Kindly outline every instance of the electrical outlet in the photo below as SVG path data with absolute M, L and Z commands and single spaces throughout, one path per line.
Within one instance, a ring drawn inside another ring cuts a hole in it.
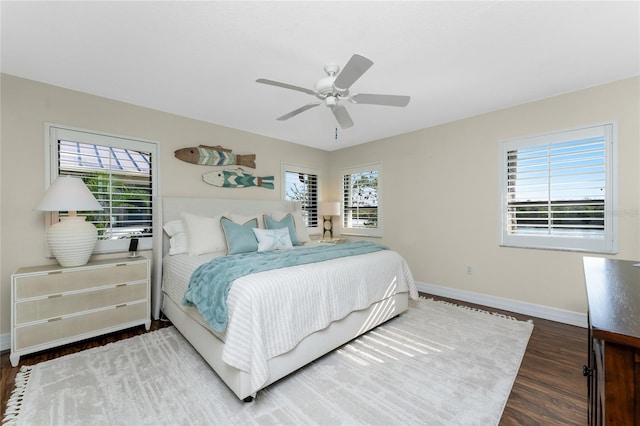
M 469 275 L 473 274 L 472 273 L 472 266 L 468 265 L 470 266 L 467 266 L 466 270 L 466 274 Z

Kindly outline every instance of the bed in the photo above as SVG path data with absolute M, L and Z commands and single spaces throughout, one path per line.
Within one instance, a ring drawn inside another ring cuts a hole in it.
M 199 353 L 239 399 L 249 401 L 262 389 L 303 366 L 406 310 L 409 298 L 417 299 L 418 295 L 410 270 L 402 257 L 392 250 L 382 250 L 301 265 L 262 271 L 234 279 L 227 296 L 228 321 L 223 328 L 204 319 L 203 313 L 195 307 L 183 305 L 189 278 L 194 271 L 211 260 L 225 255 L 209 240 L 201 238 L 207 229 L 204 225 L 195 229 L 193 219 L 219 221 L 224 215 L 240 225 L 255 217 L 259 227 L 264 227 L 264 220 L 275 218 L 295 219 L 295 231 L 290 228 L 292 240 L 297 238 L 301 244 L 292 250 L 320 251 L 325 249 L 312 247 L 322 244 L 311 241 L 299 225 L 301 218 L 297 203 L 272 200 L 237 200 L 173 197 L 163 197 L 162 202 L 162 222 L 166 228 L 181 223 L 186 235 L 194 235 L 194 229 L 201 230 L 187 246 L 213 244 L 214 247 L 185 250 L 183 236 L 164 233 L 162 245 L 161 304 L 163 313 Z

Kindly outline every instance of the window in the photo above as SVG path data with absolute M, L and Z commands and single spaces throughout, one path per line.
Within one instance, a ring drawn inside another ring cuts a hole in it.
M 343 180 L 343 210 L 342 214 L 343 222 L 343 234 L 377 237 L 382 237 L 382 217 L 381 213 L 382 189 L 381 179 L 382 163 L 378 163 L 364 166 L 345 169 L 342 170 Z
M 103 207 L 104 211 L 80 212 L 98 228 L 98 241 L 95 252 L 127 251 L 130 238 L 139 238 L 139 250 L 151 249 L 153 232 L 153 200 L 156 193 L 157 181 L 157 167 L 154 163 L 157 158 L 157 147 L 156 143 L 102 134 L 89 131 L 65 128 L 47 124 L 48 132 L 47 150 L 49 169 L 49 184 L 55 180 L 58 175 L 70 175 L 80 177 Z M 52 222 L 58 220 L 58 213 L 54 213 L 51 218 Z M 61 216 L 68 212 L 60 212 Z
M 615 231 L 617 227 L 616 218 L 613 213 L 616 209 L 616 187 L 614 182 L 616 131 L 614 123 L 507 141 L 502 143 L 501 156 L 501 189 L 502 233 L 501 244 L 508 246 L 594 252 L 615 253 L 616 249 Z
M 299 201 L 301 206 L 303 218 L 307 228 L 318 228 L 318 170 L 289 164 L 283 163 L 283 200 Z

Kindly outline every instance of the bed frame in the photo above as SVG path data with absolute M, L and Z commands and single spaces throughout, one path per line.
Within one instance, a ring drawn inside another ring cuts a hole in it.
M 408 293 L 399 293 L 375 303 L 367 309 L 353 312 L 346 317 L 306 337 L 295 348 L 268 361 L 269 377 L 263 388 L 382 323 L 400 314 L 408 308 Z M 250 377 L 246 372 L 237 369 L 223 362 L 221 357 L 224 343 L 209 330 L 196 321 L 177 304 L 168 297 L 164 297 L 162 303 L 163 313 L 199 353 L 240 400 L 251 401 L 257 392 L 251 390 Z M 181 212 L 211 216 L 227 211 L 243 214 L 267 213 L 271 211 L 293 211 L 299 207 L 293 202 L 269 200 L 240 200 L 170 197 L 163 197 L 162 204 L 163 224 L 171 220 L 180 218 Z M 168 238 L 164 235 L 162 255 L 169 251 Z

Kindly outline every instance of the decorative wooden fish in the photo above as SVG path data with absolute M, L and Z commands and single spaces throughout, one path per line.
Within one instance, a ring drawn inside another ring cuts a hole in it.
M 175 151 L 175 157 L 183 161 L 194 164 L 213 166 L 222 166 L 235 165 L 244 166 L 252 168 L 256 168 L 255 159 L 255 154 L 241 155 L 232 154 L 232 150 L 224 148 L 220 146 L 209 146 L 201 145 L 197 147 L 191 147 L 179 149 Z
M 245 172 L 241 169 L 236 170 L 232 170 L 216 171 L 203 174 L 203 181 L 211 185 L 229 188 L 239 188 L 255 186 L 262 187 L 270 189 L 274 189 L 274 176 L 257 177 Z

